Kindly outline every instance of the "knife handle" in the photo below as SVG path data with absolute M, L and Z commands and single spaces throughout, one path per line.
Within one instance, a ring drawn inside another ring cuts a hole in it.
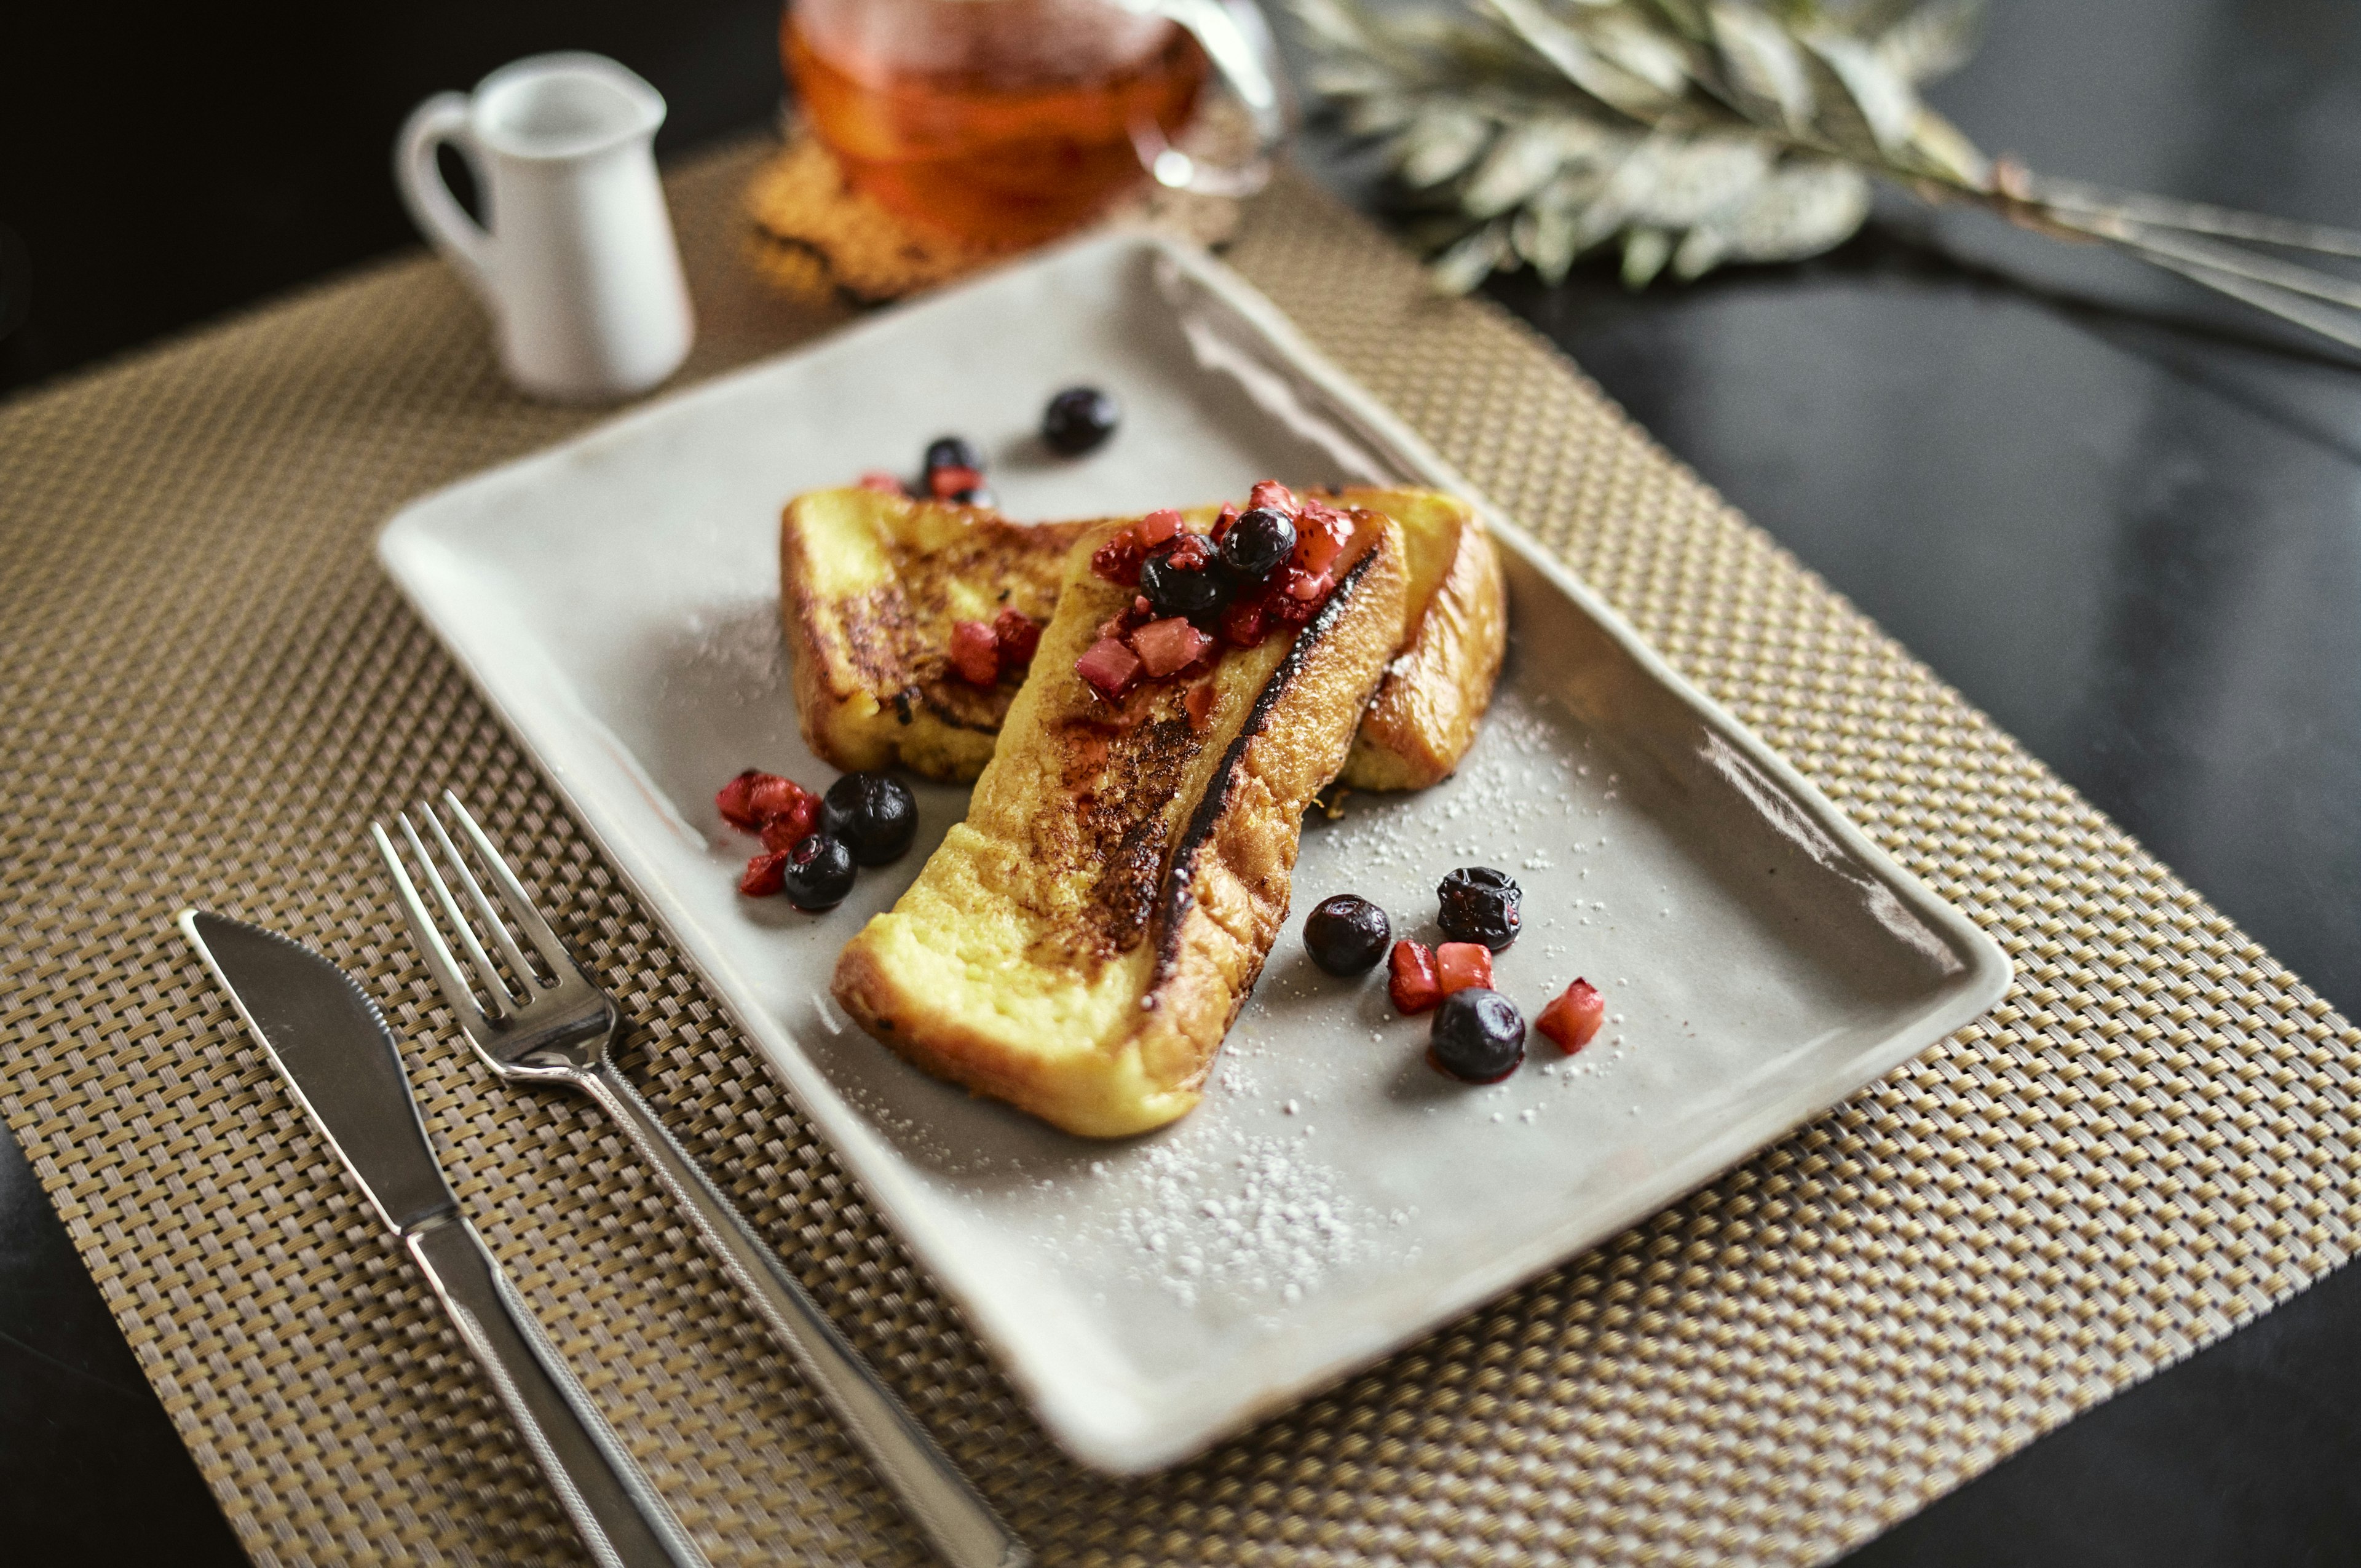
M 1028 1568 L 1030 1554 L 897 1398 L 877 1377 L 780 1260 L 609 1060 L 570 1080 L 597 1101 L 622 1128 L 771 1329 L 909 1512 L 948 1568 Z
M 531 1312 L 470 1223 L 456 1213 L 412 1229 L 401 1238 L 494 1388 L 596 1561 L 605 1568 L 708 1568 L 704 1559 L 560 1360 Z

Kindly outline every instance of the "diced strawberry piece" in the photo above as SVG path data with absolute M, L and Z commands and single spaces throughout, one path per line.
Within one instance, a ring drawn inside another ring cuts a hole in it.
M 946 466 L 929 469 L 927 476 L 928 488 L 935 499 L 950 499 L 970 490 L 981 488 L 983 476 L 974 468 L 959 466 Z
M 784 871 L 789 856 L 784 850 L 759 854 L 749 860 L 739 884 L 739 892 L 746 897 L 762 897 L 780 894 L 784 889 Z
M 1126 529 L 1112 536 L 1094 551 L 1091 565 L 1093 574 L 1105 581 L 1124 587 L 1137 587 L 1141 565 L 1147 554 L 1147 546 L 1139 538 L 1136 529 Z
M 1143 624 L 1145 620 L 1154 618 L 1153 605 L 1145 596 L 1136 595 L 1127 615 L 1129 625 Z
M 857 488 L 906 498 L 908 493 L 904 483 L 898 477 L 886 472 L 872 470 L 862 474 L 857 482 Z
M 1225 503 L 1221 509 L 1210 531 L 1210 538 L 1217 545 L 1224 540 L 1240 514 L 1239 509 L 1234 504 Z
M 1585 980 L 1579 978 L 1544 1008 L 1536 1023 L 1540 1031 L 1557 1043 L 1565 1055 L 1575 1055 L 1598 1033 L 1606 1013 L 1602 995 Z
M 1268 620 L 1263 609 L 1256 603 L 1238 601 L 1224 609 L 1221 620 L 1221 630 L 1224 641 L 1234 647 L 1246 649 L 1258 645 L 1268 634 Z
M 1144 543 L 1151 548 L 1170 541 L 1181 532 L 1184 521 L 1180 512 L 1171 509 L 1162 509 L 1147 514 L 1136 526 L 1139 537 Z
M 1202 682 L 1191 686 L 1184 695 L 1183 705 L 1192 733 L 1203 734 L 1209 726 L 1213 690 L 1210 683 Z
M 1201 570 L 1212 565 L 1216 560 L 1216 552 L 1212 543 L 1205 535 L 1191 532 L 1180 535 L 1169 554 L 1170 564 L 1176 568 L 1188 571 Z
M 1213 640 L 1192 626 L 1184 617 L 1172 617 L 1150 622 L 1131 633 L 1130 644 L 1149 677 L 1160 679 L 1196 661 L 1213 648 Z
M 762 773 L 752 784 L 749 795 L 749 806 L 759 825 L 787 816 L 796 809 L 800 801 L 815 798 L 793 781 L 778 775 Z
M 1289 598 L 1303 602 L 1316 602 L 1323 599 L 1334 587 L 1333 578 L 1324 571 L 1293 571 L 1287 577 L 1284 591 Z
M 950 660 L 962 679 L 976 686 L 991 686 L 998 681 L 1000 668 L 999 641 L 994 627 L 979 621 L 963 620 L 954 623 L 950 638 Z
M 1274 480 L 1257 481 L 1251 488 L 1247 505 L 1249 510 L 1257 508 L 1268 508 L 1293 518 L 1299 510 L 1299 504 L 1290 488 Z
M 1389 993 L 1394 1005 L 1402 1014 L 1418 1014 L 1435 1006 L 1444 996 L 1434 952 L 1423 945 L 1408 939 L 1395 942 L 1389 956 Z
M 754 814 L 752 806 L 752 791 L 754 782 L 764 776 L 759 770 L 748 769 L 732 778 L 716 795 L 716 805 L 720 816 L 732 826 L 751 831 L 760 828 L 761 818 Z
M 1470 988 L 1492 989 L 1494 982 L 1491 950 L 1478 943 L 1445 942 L 1435 948 L 1435 965 L 1442 993 L 1445 995 Z
M 997 641 L 999 667 L 1002 674 L 1020 673 L 1028 668 L 1039 642 L 1042 628 L 1038 622 L 1013 609 L 1004 609 L 997 615 L 992 628 Z
M 801 792 L 799 799 L 785 812 L 766 821 L 761 828 L 761 839 L 766 850 L 776 851 L 787 850 L 818 829 L 822 813 L 822 798 L 808 792 Z
M 1109 699 L 1119 698 L 1137 678 L 1142 668 L 1141 660 L 1121 642 L 1111 637 L 1102 637 L 1076 662 L 1076 673 Z
M 1352 525 L 1348 516 L 1316 503 L 1308 503 L 1297 522 L 1297 543 L 1292 564 L 1311 573 L 1327 572 L 1340 555 L 1352 536 Z

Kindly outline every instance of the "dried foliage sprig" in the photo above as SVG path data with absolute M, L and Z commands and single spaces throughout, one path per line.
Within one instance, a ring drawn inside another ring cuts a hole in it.
M 1624 280 L 1639 287 L 1664 273 L 1690 280 L 1729 261 L 1798 260 L 1843 242 L 1869 215 L 1872 177 L 1887 177 L 1931 201 L 1970 201 L 2059 237 L 2106 243 L 2334 339 L 2361 348 L 2361 285 L 2225 241 L 2361 258 L 2361 234 L 2041 179 L 2009 160 L 1991 159 L 1921 99 L 1919 88 L 1967 60 L 1979 40 L 1984 0 L 1473 0 L 1407 9 L 1367 0 L 1288 0 L 1316 57 L 1309 82 L 1351 134 L 1381 143 L 1438 287 L 1465 292 L 1495 270 L 1525 266 L 1555 283 L 1583 254 L 1620 240 Z

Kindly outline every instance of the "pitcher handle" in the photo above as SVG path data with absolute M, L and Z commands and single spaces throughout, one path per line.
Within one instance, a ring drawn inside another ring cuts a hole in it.
M 448 189 L 437 163 L 438 148 L 448 142 L 476 171 L 478 192 L 489 189 L 470 130 L 470 102 L 464 94 L 445 92 L 422 102 L 407 119 L 397 139 L 394 171 L 399 191 L 413 223 L 487 304 L 497 308 L 491 268 L 493 236 L 467 214 Z
M 1190 32 L 1249 115 L 1256 140 L 1252 154 L 1235 164 L 1217 164 L 1192 157 L 1170 144 L 1151 121 L 1134 130 L 1134 139 L 1143 163 L 1159 184 L 1208 195 L 1241 197 L 1254 194 L 1268 181 L 1272 156 L 1293 128 L 1295 107 L 1270 26 L 1253 0 L 1115 0 L 1127 10 L 1167 18 Z

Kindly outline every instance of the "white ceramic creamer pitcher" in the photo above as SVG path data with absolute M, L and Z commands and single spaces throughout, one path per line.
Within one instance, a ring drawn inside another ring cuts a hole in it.
M 559 400 L 601 401 L 642 393 L 680 366 L 693 339 L 693 320 L 675 242 L 652 154 L 652 137 L 666 115 L 663 98 L 643 79 L 602 55 L 566 52 L 521 59 L 486 76 L 472 94 L 442 93 L 421 104 L 403 126 L 396 148 L 396 181 L 417 226 L 479 294 L 493 319 L 501 363 L 513 383 L 531 395 Z M 436 149 L 446 142 L 460 152 L 475 173 L 486 221 L 478 225 L 453 197 L 435 165 Z

